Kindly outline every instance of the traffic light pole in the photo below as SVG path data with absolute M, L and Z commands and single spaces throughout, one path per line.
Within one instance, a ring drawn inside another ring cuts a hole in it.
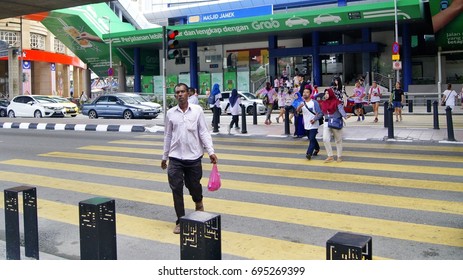
M 163 56 L 162 65 L 163 73 L 162 77 L 163 87 L 163 104 L 164 122 L 166 119 L 166 115 L 167 111 L 166 100 L 166 62 L 167 52 L 166 43 L 167 45 L 166 38 L 166 27 L 164 26 L 162 26 L 162 46 Z

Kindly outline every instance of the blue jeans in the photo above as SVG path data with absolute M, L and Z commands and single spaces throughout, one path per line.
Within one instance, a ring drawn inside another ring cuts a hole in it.
M 316 138 L 316 136 L 318 133 L 318 129 L 309 129 L 311 130 L 306 130 L 306 134 L 309 140 L 309 145 L 306 154 L 311 155 L 313 154 L 314 150 L 320 150 L 320 147 L 318 142 Z

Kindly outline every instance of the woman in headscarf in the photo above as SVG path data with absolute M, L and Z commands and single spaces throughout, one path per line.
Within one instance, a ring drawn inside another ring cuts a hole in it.
M 215 83 L 217 84 L 214 84 L 209 98 L 209 105 L 213 113 L 212 127 L 213 126 L 214 128 L 214 124 L 217 123 L 217 126 L 220 122 L 220 113 L 221 115 L 220 108 L 220 98 L 222 98 L 222 97 L 219 84 Z
M 327 158 L 325 159 L 325 163 L 329 163 L 334 161 L 333 153 L 331 143 L 330 143 L 332 134 L 335 140 L 337 152 L 337 162 L 343 162 L 342 153 L 342 126 L 338 128 L 333 128 L 328 125 L 337 120 L 343 123 L 343 118 L 346 119 L 350 117 L 345 112 L 343 107 L 343 103 L 338 99 L 333 89 L 328 87 L 324 92 L 317 95 L 316 97 L 319 102 L 320 108 L 325 119 L 323 130 L 323 140 L 325 148 L 327 152 Z
M 241 100 L 239 97 L 237 89 L 233 89 L 231 93 L 231 96 L 229 97 L 230 111 L 232 115 L 232 119 L 228 128 L 228 134 L 230 134 L 231 128 L 232 128 L 234 124 L 236 129 L 239 129 L 239 114 L 241 113 L 241 109 L 240 104 L 241 104 Z

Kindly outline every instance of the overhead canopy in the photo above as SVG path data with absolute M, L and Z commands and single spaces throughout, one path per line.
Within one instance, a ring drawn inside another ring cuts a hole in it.
M 83 62 L 87 63 L 88 67 L 99 76 L 107 76 L 110 63 L 109 39 L 103 40 L 103 35 L 110 35 L 115 32 L 134 31 L 135 29 L 132 25 L 122 22 L 105 3 L 101 3 L 51 11 L 43 16 L 42 24 L 60 40 L 64 44 L 80 58 Z M 131 69 L 133 65 L 133 54 L 127 52 L 114 48 L 111 56 L 113 68 L 122 62 L 126 66 Z

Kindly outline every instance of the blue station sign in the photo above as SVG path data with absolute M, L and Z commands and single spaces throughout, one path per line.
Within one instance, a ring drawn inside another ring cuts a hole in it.
M 243 9 L 239 9 L 205 14 L 190 16 L 188 18 L 188 24 L 194 23 L 218 21 L 221 20 L 226 20 L 242 18 L 260 16 L 265 15 L 269 15 L 273 14 L 273 5 L 268 5 L 264 6 L 261 6 Z

